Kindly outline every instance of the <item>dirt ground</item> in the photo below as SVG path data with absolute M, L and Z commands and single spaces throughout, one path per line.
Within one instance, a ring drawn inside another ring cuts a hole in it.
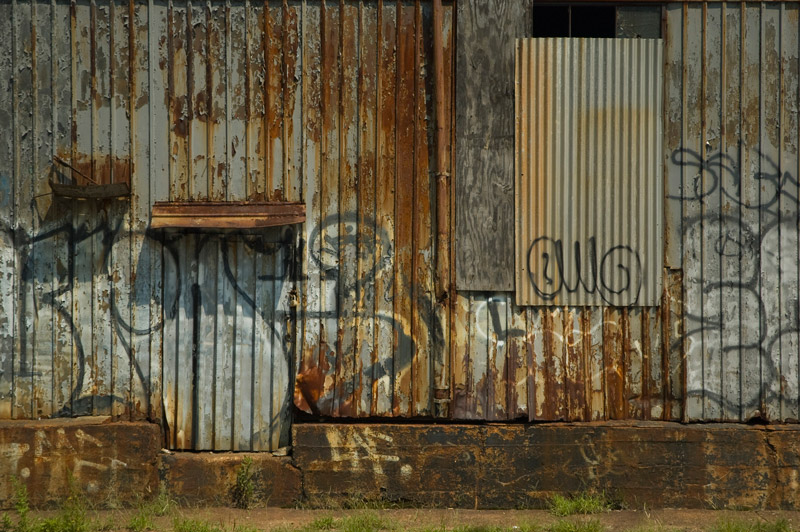
M 515 526 L 536 525 L 544 527 L 561 519 L 576 521 L 592 519 L 599 521 L 607 531 L 706 531 L 724 521 L 747 522 L 773 522 L 782 518 L 788 520 L 794 529 L 800 528 L 800 512 L 768 511 L 689 510 L 681 509 L 611 511 L 599 514 L 558 518 L 543 510 L 515 510 L 509 511 L 445 509 L 319 510 L 295 509 L 280 509 L 276 508 L 243 510 L 221 507 L 194 509 L 185 508 L 174 510 L 167 516 L 154 518 L 153 523 L 156 530 L 172 531 L 175 516 L 201 520 L 231 531 L 237 527 L 267 531 L 279 528 L 297 530 L 317 519 L 330 516 L 338 519 L 347 516 L 365 512 L 377 515 L 392 525 L 395 530 L 450 529 L 463 525 L 511 528 Z M 111 523 L 114 530 L 127 530 L 127 525 L 136 514 L 134 510 L 109 510 L 89 513 L 88 518 L 95 523 Z M 43 517 L 54 514 L 50 512 L 34 512 Z

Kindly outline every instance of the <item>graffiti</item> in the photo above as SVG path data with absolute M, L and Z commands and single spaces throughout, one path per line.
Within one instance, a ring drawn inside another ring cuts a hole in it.
M 695 151 L 686 148 L 675 150 L 671 155 L 670 160 L 672 164 L 697 171 L 682 188 L 679 195 L 668 195 L 669 199 L 681 201 L 705 201 L 713 194 L 718 191 L 736 205 L 747 209 L 771 212 L 782 196 L 796 202 L 798 198 L 798 181 L 787 172 L 781 172 L 778 164 L 770 157 L 760 152 L 756 152 L 760 159 L 759 169 L 753 172 L 752 178 L 760 192 L 757 196 L 744 200 L 741 196 L 742 180 L 737 161 L 729 155 L 720 152 L 712 153 L 704 158 Z
M 642 288 L 642 265 L 638 253 L 629 246 L 617 245 L 605 251 L 599 259 L 595 237 L 589 237 L 584 256 L 581 251 L 581 242 L 575 241 L 571 257 L 565 257 L 563 241 L 544 236 L 535 239 L 529 248 L 527 256 L 528 276 L 537 296 L 546 301 L 553 301 L 558 295 L 566 293 L 572 294 L 580 291 L 589 294 L 598 294 L 605 303 L 619 305 L 636 305 Z M 620 301 L 616 296 L 625 296 L 625 301 Z
M 503 296 L 489 296 L 485 302 L 480 302 L 475 310 L 476 331 L 479 338 L 487 340 L 491 337 L 486 324 L 487 324 L 493 334 L 496 335 L 498 348 L 501 348 L 507 344 L 510 339 L 525 337 L 528 332 L 524 329 L 507 327 L 500 314 L 506 314 L 508 306 L 512 304 L 510 300 Z
M 276 338 L 281 348 L 273 355 L 274 370 L 288 375 L 291 365 L 291 340 L 286 332 L 289 309 L 275 308 L 272 302 L 256 301 L 252 284 L 269 283 L 277 299 L 292 276 L 296 276 L 295 233 L 290 227 L 259 235 L 231 232 L 220 234 L 190 232 L 130 231 L 124 227 L 125 209 L 108 204 L 94 210 L 88 202 L 55 199 L 61 215 L 42 220 L 42 229 L 34 233 L 5 223 L 0 228 L 1 240 L 13 245 L 21 268 L 17 290 L 16 330 L 20 331 L 15 380 L 35 378 L 54 371 L 51 365 L 60 361 L 45 354 L 57 348 L 51 331 L 37 339 L 42 323 L 59 323 L 67 337 L 66 355 L 74 354 L 77 373 L 70 383 L 69 396 L 53 409 L 56 416 L 84 415 L 107 410 L 114 404 L 133 407 L 125 389 L 117 391 L 107 382 L 100 382 L 97 366 L 105 356 L 131 368 L 130 395 L 150 397 L 152 384 L 147 356 L 152 336 L 162 337 L 166 328 L 190 327 L 177 333 L 183 345 L 191 345 L 193 382 L 197 377 L 199 355 L 212 356 L 213 351 L 204 352 L 202 331 L 213 330 L 217 313 L 253 316 L 250 326 L 270 344 Z M 249 275 L 238 275 L 235 262 L 254 263 L 257 257 L 265 266 L 259 271 L 248 270 Z M 292 395 L 285 389 L 280 411 L 274 413 L 272 424 L 288 410 Z M 217 291 L 235 293 L 235 301 L 217 301 Z M 175 355 L 173 346 L 164 345 L 164 365 Z M 195 423 L 200 398 L 195 387 L 192 409 Z M 138 255 L 131 257 L 133 239 L 139 241 Z M 1 379 L 11 379 L 11 368 L 4 368 Z M 99 316 L 92 316 L 93 304 L 104 312 Z M 146 277 L 154 267 L 160 279 Z M 154 294 L 151 281 L 164 287 Z M 94 335 L 103 327 L 107 332 L 97 339 Z M 215 279 L 200 279 L 204 272 Z M 131 277 L 118 279 L 120 272 Z M 48 314 L 52 311 L 55 316 L 50 322 Z M 111 324 L 103 323 L 107 315 Z
M 756 152 L 748 182 L 756 192 L 747 197 L 743 189 L 745 172 L 735 158 L 719 152 L 703 157 L 692 150 L 680 149 L 672 153 L 670 159 L 673 164 L 684 168 L 684 185 L 680 192 L 669 197 L 703 212 L 683 218 L 683 245 L 693 247 L 692 253 L 684 253 L 685 288 L 690 302 L 685 314 L 689 383 L 704 383 L 699 387 L 689 386 L 687 397 L 719 404 L 726 410 L 744 418 L 785 415 L 766 412 L 768 403 L 779 403 L 782 397 L 798 397 L 797 375 L 788 379 L 779 366 L 781 345 L 794 345 L 796 355 L 800 316 L 797 288 L 798 254 L 798 181 L 765 153 Z M 696 374 L 703 371 L 703 359 L 720 366 L 722 374 L 712 378 L 723 380 L 733 378 L 734 393 L 718 390 L 720 383 L 706 383 L 708 375 Z M 780 282 L 788 278 L 796 279 L 791 292 Z
M 320 301 L 310 302 L 304 311 L 304 320 L 310 321 L 343 320 L 342 328 L 352 334 L 361 319 L 375 320 L 374 328 L 390 331 L 392 336 L 392 356 L 360 368 L 360 373 L 380 382 L 389 397 L 394 387 L 392 379 L 399 373 L 411 367 L 419 347 L 415 344 L 421 337 L 433 344 L 444 341 L 443 325 L 433 315 L 434 302 L 433 293 L 420 289 L 412 289 L 416 311 L 427 329 L 412 335 L 412 325 L 402 318 L 403 310 L 394 308 L 396 288 L 411 287 L 408 273 L 398 268 L 399 277 L 395 280 L 394 243 L 387 230 L 374 219 L 361 217 L 355 211 L 327 216 L 309 231 L 308 240 L 310 266 L 329 284 L 324 290 L 330 293 Z M 309 368 L 300 367 L 297 376 L 295 402 L 300 408 L 316 415 L 322 412 L 350 415 L 354 412 L 352 403 L 357 389 L 352 379 L 336 385 L 345 389 L 336 391 L 336 395 L 346 398 L 344 404 L 336 405 L 333 388 L 322 390 L 324 378 L 320 366 Z M 349 348 L 339 344 L 338 338 L 324 349 L 322 365 L 328 368 L 336 368 L 336 359 Z M 344 301 L 355 301 L 363 297 L 364 304 L 347 307 L 339 305 Z M 340 253 L 347 261 L 346 266 L 340 265 Z M 384 291 L 378 293 L 379 278 Z M 381 299 L 384 305 L 375 305 L 376 299 Z M 377 350 L 379 346 L 371 344 L 368 349 Z M 305 345 L 306 350 L 317 347 Z

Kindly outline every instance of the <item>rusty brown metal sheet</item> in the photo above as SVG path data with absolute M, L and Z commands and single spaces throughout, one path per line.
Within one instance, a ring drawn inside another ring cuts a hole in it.
M 210 201 L 286 201 L 271 222 L 299 224 L 304 220 L 301 106 L 297 103 L 303 81 L 282 65 L 299 65 L 302 52 L 301 9 L 296 3 L 271 4 L 270 15 L 280 27 L 275 51 L 244 47 L 265 24 L 244 25 L 260 13 L 241 4 L 171 4 L 112 1 L 70 3 L 34 1 L 3 5 L 3 28 L 15 37 L 0 48 L 0 72 L 15 72 L 16 83 L 0 90 L 0 149 L 4 155 L 0 168 L 3 213 L 0 222 L 2 275 L 14 281 L 2 285 L 1 343 L 0 416 L 10 418 L 102 414 L 121 419 L 167 420 L 168 446 L 199 449 L 275 449 L 287 442 L 290 395 L 293 304 L 298 277 L 293 276 L 297 230 L 263 228 L 264 214 L 276 214 L 274 205 L 259 213 L 237 204 L 225 206 L 232 218 L 194 210 L 187 225 L 205 224 L 209 216 L 216 225 L 264 229 L 263 240 L 207 232 L 203 238 L 181 229 L 166 236 L 151 231 L 165 220 L 156 208 L 156 223 L 151 224 L 151 207 L 158 201 L 194 201 L 193 210 Z M 269 100 L 276 89 L 284 103 L 259 117 L 271 125 L 272 164 L 249 164 L 267 148 L 244 128 L 249 102 L 242 89 L 251 79 Z M 254 65 L 266 57 L 271 61 L 272 88 L 264 89 Z M 93 187 L 127 187 L 125 199 L 100 198 Z M 247 177 L 263 184 L 260 191 L 246 187 Z
M 429 2 L 405 1 L 308 3 L 304 14 L 310 44 L 302 53 L 308 81 L 303 94 L 311 121 L 306 124 L 306 207 L 307 273 L 301 291 L 302 340 L 294 403 L 308 413 L 346 417 L 430 415 L 434 410 L 434 344 L 444 351 L 443 331 L 449 327 L 446 312 L 434 313 L 433 273 L 434 253 L 431 142 L 434 116 L 430 105 L 433 76 L 431 69 L 432 7 Z M 452 68 L 453 36 L 447 32 L 445 56 Z M 448 28 L 452 28 L 453 5 L 443 7 Z M 439 359 L 439 379 L 445 367 Z
M 511 293 L 458 295 L 452 332 L 454 340 L 453 381 L 453 417 L 457 419 L 568 421 L 588 421 L 608 419 L 647 419 L 680 420 L 683 392 L 680 333 L 682 325 L 681 280 L 673 273 L 665 272 L 665 285 L 661 307 L 645 307 L 640 310 L 594 307 L 525 308 L 516 306 Z

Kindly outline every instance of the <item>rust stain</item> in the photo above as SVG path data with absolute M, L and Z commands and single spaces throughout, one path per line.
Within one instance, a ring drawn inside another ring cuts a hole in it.
M 186 95 L 173 95 L 171 102 L 172 132 L 177 136 L 181 138 L 185 138 L 188 136 L 189 126 L 189 116 L 190 112 L 189 97 Z
M 506 384 L 506 399 L 508 407 L 507 417 L 512 419 L 516 417 L 519 410 L 519 401 L 516 384 L 516 375 L 518 367 L 518 362 L 519 350 L 516 342 L 511 342 L 503 367 L 503 373 Z
M 556 355 L 554 347 L 553 330 L 553 317 L 550 311 L 545 309 L 542 313 L 542 322 L 543 348 L 545 361 L 544 374 L 544 402 L 541 406 L 542 415 L 544 419 L 553 420 L 555 416 L 557 403 L 561 398 L 557 396 L 556 385 L 555 365 L 554 358 Z
M 117 157 L 108 154 L 93 156 L 82 153 L 68 153 L 64 151 L 59 151 L 57 157 L 69 165 L 73 169 L 71 170 L 62 164 L 54 164 L 54 174 L 70 180 L 72 184 L 80 185 L 99 184 L 122 183 L 131 184 L 132 163 L 130 157 Z
M 304 412 L 316 415 L 327 413 L 320 410 L 320 402 L 324 395 L 327 377 L 331 368 L 327 358 L 331 352 L 326 342 L 322 341 L 318 347 L 306 349 L 298 374 L 295 380 L 294 403 L 297 408 Z

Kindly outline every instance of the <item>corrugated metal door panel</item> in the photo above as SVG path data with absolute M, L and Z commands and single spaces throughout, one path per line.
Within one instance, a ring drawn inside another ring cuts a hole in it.
M 172 447 L 186 449 L 212 449 L 257 450 L 274 449 L 286 444 L 291 344 L 289 294 L 292 284 L 287 273 L 291 258 L 288 246 L 293 234 L 278 231 L 271 242 L 258 237 L 215 235 L 188 235 L 168 244 L 170 252 L 178 261 L 175 268 L 177 290 L 167 291 L 166 307 L 174 306 L 178 310 L 165 316 L 165 340 L 175 344 L 165 346 L 164 365 L 164 402 Z
M 661 287 L 662 241 L 661 93 L 662 40 L 631 39 L 520 39 L 517 45 L 518 104 L 517 225 L 517 303 L 522 304 L 563 305 L 657 305 Z

